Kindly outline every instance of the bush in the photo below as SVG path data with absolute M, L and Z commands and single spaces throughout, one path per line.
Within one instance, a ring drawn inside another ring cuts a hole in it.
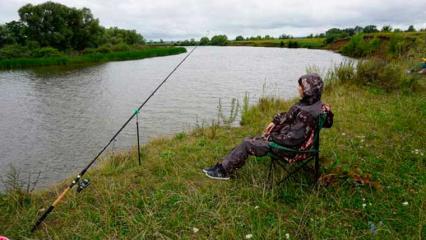
M 368 60 L 363 60 L 358 62 L 356 66 L 353 61 L 349 61 L 338 64 L 334 68 L 327 72 L 325 79 L 327 86 L 331 86 L 336 83 L 346 83 L 367 86 L 377 87 L 389 92 L 395 90 L 400 90 L 404 91 L 409 90 L 413 90 L 417 84 L 418 80 L 414 75 L 406 74 L 403 65 L 399 62 L 387 62 L 383 60 L 375 59 Z
M 122 43 L 121 43 L 111 46 L 111 51 L 127 51 L 131 50 L 131 48 L 128 44 Z
M 383 60 L 370 60 L 360 61 L 357 66 L 357 71 L 356 82 L 360 84 L 373 86 L 382 88 L 388 91 L 399 89 L 403 87 L 412 87 L 415 83 L 411 77 L 406 75 L 403 68 L 400 64 L 396 63 L 388 63 Z
M 298 42 L 296 41 L 289 41 L 288 44 L 288 48 L 299 48 L 300 47 Z
M 13 44 L 11 45 L 7 45 L 4 47 L 0 49 L 0 59 L 6 59 L 17 58 L 28 57 L 31 55 L 30 50 L 26 47 L 17 44 Z
M 363 57 L 371 55 L 377 51 L 379 49 L 380 45 L 380 39 L 376 38 L 370 41 L 366 41 L 364 40 L 364 36 L 362 34 L 358 34 L 353 36 L 349 42 L 342 48 L 341 52 L 345 55 L 355 57 Z
M 51 47 L 44 47 L 42 48 L 38 48 L 32 51 L 31 55 L 34 57 L 49 57 L 60 56 L 63 54 L 60 51 L 55 48 Z
M 85 49 L 84 49 L 82 53 L 85 54 L 91 54 L 96 53 L 96 50 L 98 49 L 94 48 L 87 48 Z
M 408 52 L 410 49 L 411 48 L 416 45 L 415 42 L 415 38 L 414 40 L 410 40 L 412 39 L 402 37 L 400 34 L 393 34 L 391 37 L 389 42 L 388 53 L 393 56 L 401 56 Z
M 113 47 L 109 44 L 105 44 L 101 46 L 96 49 L 95 48 L 95 53 L 110 53 L 112 48 Z

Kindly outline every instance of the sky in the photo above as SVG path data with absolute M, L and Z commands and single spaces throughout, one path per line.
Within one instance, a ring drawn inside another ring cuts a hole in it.
M 293 0 L 165 0 L 122 0 L 118 1 L 106 0 L 58 0 L 54 1 L 76 8 L 88 7 L 95 17 L 99 19 L 101 25 L 108 27 L 116 26 L 120 28 L 133 29 L 140 33 L 148 40 L 180 40 L 193 38 L 198 39 L 207 35 L 225 34 L 230 38 L 240 35 L 245 36 L 267 35 L 276 36 L 283 34 L 289 34 L 297 37 L 320 33 L 334 27 L 343 28 L 373 24 L 380 28 L 384 25 L 390 25 L 395 28 L 407 29 L 409 25 L 414 25 L 416 29 L 426 28 L 426 0 L 352 0 L 348 1 L 336 0 L 305 0 L 301 1 Z M 22 6 L 28 3 L 38 4 L 46 1 L 42 0 L 0 0 L 0 23 L 19 19 L 17 11 Z

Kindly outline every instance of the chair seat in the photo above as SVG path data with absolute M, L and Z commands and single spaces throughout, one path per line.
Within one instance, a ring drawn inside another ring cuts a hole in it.
M 301 161 L 304 161 L 312 157 L 319 152 L 318 150 L 313 147 L 307 150 L 297 150 L 280 145 L 274 142 L 269 142 L 269 146 L 272 150 L 268 155 L 279 160 L 284 160 L 290 164 Z M 285 156 L 289 154 L 296 154 L 293 156 Z M 282 155 L 278 154 L 282 152 Z

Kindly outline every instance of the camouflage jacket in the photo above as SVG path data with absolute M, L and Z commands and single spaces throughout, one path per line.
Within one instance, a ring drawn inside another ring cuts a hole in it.
M 312 137 L 317 118 L 321 112 L 327 112 L 327 117 L 323 127 L 330 128 L 333 123 L 333 114 L 329 106 L 323 103 L 319 100 L 313 104 L 308 104 L 301 102 L 292 106 L 288 112 L 279 113 L 275 115 L 272 121 L 275 125 L 268 139 L 281 145 L 293 148 L 298 149 Z

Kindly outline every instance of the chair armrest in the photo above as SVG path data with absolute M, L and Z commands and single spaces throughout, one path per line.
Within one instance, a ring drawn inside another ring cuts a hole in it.
M 308 150 L 302 151 L 293 149 L 286 147 L 283 146 L 271 141 L 271 142 L 268 143 L 269 147 L 273 149 L 277 149 L 281 151 L 287 152 L 300 153 L 315 153 L 320 152 L 317 150 L 312 148 Z

